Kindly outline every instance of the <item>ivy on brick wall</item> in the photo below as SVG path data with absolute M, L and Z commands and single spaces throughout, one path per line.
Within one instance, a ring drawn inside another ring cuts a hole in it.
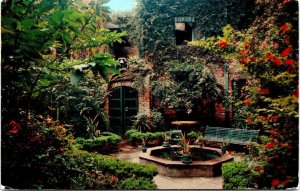
M 247 27 L 252 20 L 253 16 L 251 11 L 254 6 L 254 0 L 201 0 L 203 1 L 195 0 L 138 0 L 137 14 L 139 35 L 138 45 L 141 56 L 146 56 L 147 59 L 154 63 L 161 63 L 175 59 L 182 60 L 191 56 L 197 56 L 202 54 L 202 50 L 199 48 L 183 46 L 176 46 L 175 29 L 175 17 L 189 17 L 194 20 L 193 27 L 195 39 L 216 35 L 220 33 L 222 28 L 228 23 L 239 29 Z

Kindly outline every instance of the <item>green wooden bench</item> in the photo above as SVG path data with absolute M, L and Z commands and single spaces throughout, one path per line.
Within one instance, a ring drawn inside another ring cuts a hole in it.
M 232 128 L 216 127 L 206 127 L 204 135 L 203 140 L 207 141 L 222 142 L 234 144 L 246 145 L 249 144 L 250 141 L 255 142 L 257 141 L 259 130 L 239 129 Z

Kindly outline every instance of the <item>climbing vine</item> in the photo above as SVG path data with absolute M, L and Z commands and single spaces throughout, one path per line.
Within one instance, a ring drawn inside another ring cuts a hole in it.
M 200 39 L 200 37 L 219 34 L 222 27 L 229 23 L 239 28 L 245 28 L 251 21 L 253 17 L 251 13 L 251 7 L 253 7 L 253 1 L 229 0 L 231 1 L 213 0 L 206 0 L 202 1 L 194 0 L 184 1 L 164 0 L 160 1 L 146 0 L 138 0 L 138 14 L 137 12 L 139 34 L 141 35 L 140 40 L 138 44 L 141 56 L 145 55 L 152 62 L 161 64 L 166 61 L 169 61 L 173 59 L 182 60 L 191 56 L 199 56 L 201 52 L 201 49 L 193 47 L 179 46 L 175 46 L 175 17 L 189 17 L 194 18 L 193 28 L 196 39 Z

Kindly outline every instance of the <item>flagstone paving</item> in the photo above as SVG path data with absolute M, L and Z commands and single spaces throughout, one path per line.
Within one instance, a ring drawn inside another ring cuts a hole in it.
M 217 177 L 209 177 L 211 178 L 203 177 L 179 178 L 177 177 L 169 177 L 161 175 L 158 175 L 154 177 L 154 181 L 158 187 L 158 189 L 222 189 L 222 183 L 223 181 L 221 176 Z M 117 152 L 110 155 L 113 156 L 121 160 L 124 160 L 136 163 L 139 163 L 139 158 L 140 148 L 131 146 L 129 145 L 124 145 L 119 152 Z

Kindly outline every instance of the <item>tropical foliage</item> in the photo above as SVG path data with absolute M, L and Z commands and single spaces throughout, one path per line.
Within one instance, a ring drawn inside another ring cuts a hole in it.
M 2 87 L 3 97 L 2 113 L 4 114 L 4 121 L 8 122 L 14 117 L 28 116 L 32 103 L 32 98 L 40 93 L 41 90 L 48 88 L 56 84 L 63 84 L 69 81 L 71 71 L 75 65 L 79 65 L 71 79 L 71 83 L 76 83 L 82 75 L 83 69 L 91 69 L 95 74 L 99 74 L 107 80 L 107 72 L 117 72 L 115 69 L 116 62 L 112 60 L 110 55 L 106 54 L 94 54 L 94 56 L 77 60 L 72 59 L 72 54 L 76 51 L 95 51 L 97 47 L 111 44 L 116 41 L 120 41 L 123 34 L 112 33 L 101 27 L 101 23 L 105 19 L 104 15 L 107 15 L 107 8 L 103 6 L 100 1 L 92 1 L 87 5 L 80 1 L 26 1 L 4 1 L 2 4 L 2 42 L 3 50 L 1 59 L 2 63 L 2 79 L 5 85 Z M 87 64 L 83 66 L 79 64 Z
M 152 132 L 161 131 L 165 129 L 164 121 L 163 117 L 161 113 L 154 110 L 150 112 L 150 116 L 148 118 L 147 115 L 145 113 L 139 112 L 133 122 L 133 124 L 132 128 L 141 132 L 141 131 L 146 132 Z
M 167 73 L 158 80 L 153 82 L 153 90 L 152 94 L 156 96 L 166 107 L 173 108 L 178 108 L 183 110 L 189 113 L 196 107 L 200 100 L 216 101 L 222 99 L 222 85 L 218 84 L 214 76 L 211 72 L 209 68 L 201 63 L 197 60 L 182 63 L 178 61 L 172 61 L 167 64 Z

